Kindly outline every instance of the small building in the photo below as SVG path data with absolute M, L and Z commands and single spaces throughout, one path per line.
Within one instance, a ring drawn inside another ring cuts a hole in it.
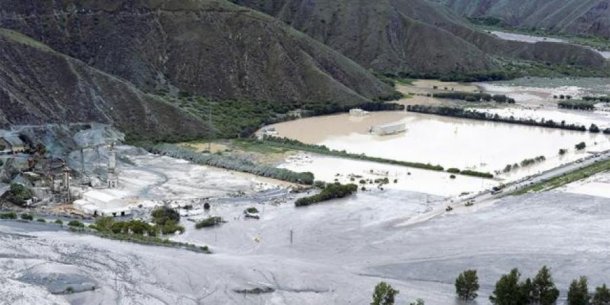
M 397 122 L 393 123 L 385 124 L 371 127 L 370 132 L 377 135 L 381 136 L 398 134 L 406 131 L 406 124 L 402 122 Z
M 12 154 L 20 153 L 24 152 L 26 150 L 26 146 L 24 142 L 19 138 L 19 136 L 11 134 L 3 135 L 0 139 L 0 152 L 5 153 L 14 153 Z
M 359 117 L 365 116 L 369 114 L 369 112 L 359 108 L 353 108 L 352 110 L 351 108 L 349 112 L 350 116 L 354 116 Z

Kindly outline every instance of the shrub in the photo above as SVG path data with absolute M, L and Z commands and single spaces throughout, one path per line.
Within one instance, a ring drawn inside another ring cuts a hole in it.
M 457 168 L 451 168 L 447 169 L 447 172 L 457 174 L 461 173 L 459 172 L 461 171 Z
M 8 197 L 7 199 L 13 203 L 19 205 L 24 205 L 27 201 L 33 197 L 33 192 L 28 188 L 21 184 L 17 183 L 11 183 L 10 186 Z
M 344 185 L 337 183 L 329 184 L 318 194 L 312 196 L 300 198 L 295 202 L 295 206 L 298 207 L 307 206 L 313 204 L 338 198 L 343 198 L 352 194 L 358 190 L 358 186 L 354 184 L 348 184 Z
M 0 219 L 17 219 L 17 214 L 14 212 L 7 212 L 3 213 L 0 213 Z
M 254 207 L 250 207 L 246 209 L 245 210 L 244 212 L 252 214 L 259 213 L 258 209 Z
M 393 305 L 395 302 L 395 296 L 400 292 L 395 289 L 390 285 L 384 282 L 380 282 L 380 283 L 376 285 L 374 291 L 373 296 L 373 300 L 371 305 Z
M 46 220 L 42 218 L 38 218 L 37 221 L 38 222 L 42 223 L 46 223 Z
M 72 221 L 68 222 L 68 226 L 78 228 L 83 228 L 86 226 L 83 223 L 77 220 L 70 220 Z
M 30 221 L 34 219 L 33 215 L 28 213 L 24 213 L 20 215 L 20 218 L 24 220 L 28 220 Z
M 197 230 L 205 227 L 211 227 L 216 226 L 222 223 L 223 221 L 224 220 L 220 217 L 216 216 L 212 216 L 198 222 L 197 222 L 195 226 Z
M 178 211 L 168 207 L 160 207 L 155 209 L 154 209 L 151 214 L 153 219 L 153 223 L 157 224 L 158 225 L 164 225 L 168 222 L 173 221 L 174 224 L 179 223 L 180 219 L 180 215 L 179 215 Z
M 581 142 L 577 144 L 576 143 L 575 148 L 578 150 L 582 150 L 586 148 L 586 144 L 585 142 Z
M 56 219 L 54 222 L 54 223 L 59 225 L 63 225 L 63 221 L 59 219 Z

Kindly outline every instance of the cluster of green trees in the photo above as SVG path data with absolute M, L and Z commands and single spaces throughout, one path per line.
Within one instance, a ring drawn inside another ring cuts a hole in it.
M 607 128 L 603 130 L 603 133 L 609 135 L 610 135 L 610 128 Z
M 516 268 L 504 275 L 496 282 L 494 291 L 489 298 L 492 304 L 499 305 L 554 305 L 559 297 L 560 293 L 554 283 L 550 270 L 547 266 L 543 266 L 533 279 L 528 278 L 524 281 L 520 280 L 521 274 Z M 610 304 L 610 291 L 605 284 L 596 288 L 595 292 L 591 294 L 588 289 L 588 285 L 586 277 L 581 277 L 572 282 L 567 295 L 568 305 L 606 305 Z M 476 299 L 478 295 L 477 292 L 479 288 L 478 278 L 476 270 L 467 270 L 460 274 L 457 278 L 455 282 L 456 295 L 462 300 L 467 302 Z
M 300 198 L 294 202 L 296 207 L 301 207 L 319 203 L 321 202 L 339 198 L 343 198 L 352 194 L 358 190 L 358 186 L 354 184 L 345 184 L 345 185 L 338 183 L 329 183 L 324 187 L 320 193 L 312 196 Z
M 501 117 L 497 114 L 492 114 L 469 109 L 467 110 L 463 108 L 456 107 L 425 105 L 407 105 L 407 111 L 421 113 L 469 119 L 489 121 L 499 122 L 531 126 L 535 126 L 560 129 L 579 131 L 587 131 L 586 127 L 582 125 L 568 124 L 564 121 L 558 122 L 543 119 L 539 121 L 532 119 L 525 119 L 515 118 L 514 116 L 506 117 Z
M 165 234 L 169 234 L 177 232 L 184 233 L 184 227 L 177 225 L 170 226 L 156 225 L 152 225 L 146 222 L 140 220 L 116 221 L 111 217 L 101 217 L 96 220 L 94 224 L 93 224 L 88 227 L 99 232 L 118 235 L 137 235 L 141 236 L 145 235 L 151 237 L 155 237 L 159 235 L 159 233 Z
M 582 150 L 586 148 L 586 144 L 585 142 L 581 142 L 575 145 L 576 150 Z
M 591 111 L 595 109 L 595 104 L 597 103 L 593 101 L 575 100 L 566 100 L 558 102 L 558 107 L 563 109 L 582 110 L 586 110 Z
M 179 225 L 180 217 L 179 212 L 171 208 L 167 207 L 159 207 L 151 211 L 152 221 L 160 230 L 162 234 L 172 234 L 176 232 L 184 233 L 184 227 Z
M 28 200 L 32 199 L 34 194 L 30 189 L 23 185 L 19 183 L 11 183 L 6 199 L 14 204 L 22 206 L 25 205 Z
M 545 158 L 543 155 L 533 158 L 528 158 L 523 160 L 519 163 L 510 164 L 506 165 L 502 172 L 507 173 L 513 171 L 511 170 L 516 170 L 520 168 L 521 167 L 525 167 L 530 166 L 534 164 L 542 162 L 546 160 L 546 156 Z M 563 150 L 560 150 L 561 155 Z M 562 153 L 565 154 L 565 152 Z
M 156 145 L 142 145 L 148 150 L 153 153 L 160 154 L 190 161 L 199 164 L 212 166 L 232 170 L 254 174 L 260 176 L 267 177 L 290 182 L 311 185 L 314 181 L 314 175 L 309 172 L 298 173 L 290 170 L 278 168 L 271 166 L 256 164 L 249 160 L 240 158 L 233 156 L 226 156 L 215 154 L 211 154 L 199 153 L 187 148 L 172 144 L 158 144 Z
M 216 216 L 212 216 L 197 222 L 195 226 L 197 230 L 198 229 L 199 229 L 207 227 L 211 227 L 219 225 L 225 221 L 220 217 Z
M 507 71 L 486 71 L 466 73 L 453 72 L 449 73 L 423 73 L 411 72 L 387 73 L 383 75 L 390 78 L 396 78 L 427 79 L 437 79 L 441 81 L 471 82 L 476 82 L 495 81 L 512 79 L 516 78 L 519 74 Z
M 514 104 L 515 100 L 504 95 L 493 95 L 485 93 L 456 92 L 442 92 L 438 93 L 434 93 L 432 96 L 438 98 L 445 99 L 449 99 L 462 100 L 470 102 L 489 102 L 493 101 L 499 103 L 507 103 Z
M 582 99 L 585 101 L 595 101 L 607 103 L 610 103 L 610 96 L 584 96 Z

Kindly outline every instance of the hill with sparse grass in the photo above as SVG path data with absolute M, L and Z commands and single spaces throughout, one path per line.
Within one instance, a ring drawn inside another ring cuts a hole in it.
M 502 40 L 470 26 L 467 20 L 453 13 L 443 6 L 423 0 L 380 0 L 376 1 L 354 0 L 234 0 L 238 4 L 254 8 L 276 17 L 303 32 L 341 52 L 364 66 L 383 73 L 393 73 L 404 72 L 441 77 L 445 74 L 488 73 L 492 71 L 505 71 L 507 63 L 512 64 L 513 60 L 520 64 L 532 62 L 549 66 L 557 65 L 575 67 L 586 73 L 591 70 L 604 70 L 608 67 L 602 56 L 586 48 L 572 45 L 556 43 L 537 43 L 533 44 Z
M 484 19 L 489 23 L 530 30 L 535 29 L 543 30 L 554 33 L 600 36 L 610 39 L 610 2 L 603 0 L 475 0 L 434 0 L 446 5 L 460 14 L 473 18 L 479 18 Z

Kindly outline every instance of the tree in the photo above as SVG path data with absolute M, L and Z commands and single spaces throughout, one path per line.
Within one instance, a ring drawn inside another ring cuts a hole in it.
M 610 305 L 610 291 L 604 283 L 601 287 L 597 287 L 594 295 L 591 302 L 591 305 Z
M 384 282 L 380 282 L 380 283 L 376 285 L 373 296 L 373 300 L 371 305 L 393 305 L 395 301 L 395 297 L 400 291 L 396 290 L 390 285 Z
M 550 270 L 547 266 L 543 266 L 535 277 L 532 282 L 532 287 L 531 302 L 542 305 L 551 305 L 555 303 L 559 295 L 559 291 L 556 287 L 554 283 L 551 275 Z
M 568 293 L 568 305 L 588 305 L 590 298 L 588 290 L 588 285 L 587 278 L 583 276 L 578 279 L 580 280 L 574 280 L 571 284 Z
M 492 304 L 499 305 L 521 305 L 526 303 L 526 298 L 523 292 L 523 288 L 519 281 L 520 275 L 519 270 L 515 268 L 508 274 L 503 275 L 500 279 L 496 284 L 495 288 L 491 296 L 489 297 Z
M 578 150 L 582 150 L 586 148 L 586 144 L 585 142 L 581 142 L 576 145 L 575 146 L 576 149 Z
M 425 303 L 423 299 L 418 299 L 420 298 L 416 299 L 413 303 L 412 301 L 409 305 L 425 305 Z
M 477 292 L 479 288 L 477 272 L 476 270 L 466 270 L 458 276 L 455 282 L 456 293 L 460 299 L 467 301 L 474 300 L 478 296 Z

